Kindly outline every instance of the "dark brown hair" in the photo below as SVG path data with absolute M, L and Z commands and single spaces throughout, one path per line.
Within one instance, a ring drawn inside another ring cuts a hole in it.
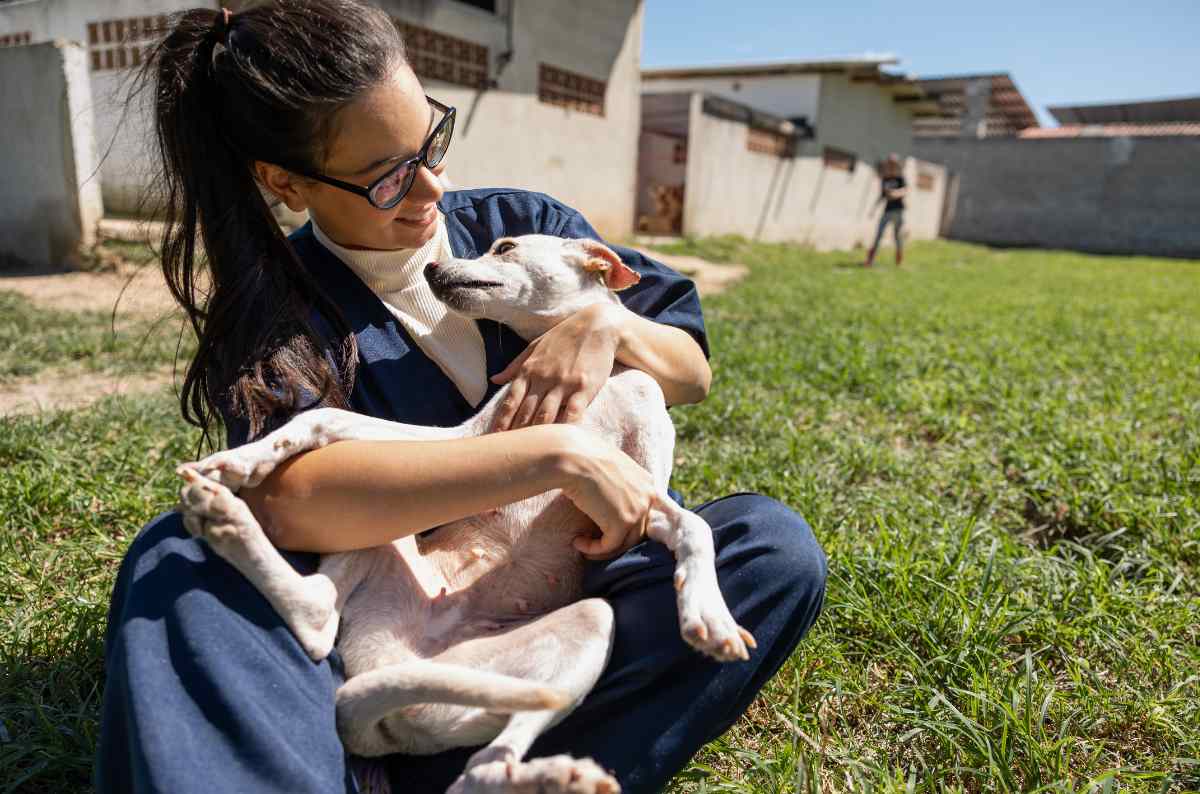
M 324 404 L 345 405 L 353 383 L 357 351 L 353 335 L 338 307 L 321 293 L 281 232 L 254 173 L 255 160 L 320 172 L 337 113 L 390 75 L 404 60 L 403 43 L 393 23 L 382 11 L 352 0 L 274 0 L 232 15 L 209 9 L 183 11 L 143 67 L 137 83 L 152 88 L 157 148 L 162 162 L 152 202 L 161 207 L 165 226 L 160 259 L 169 289 L 185 311 L 198 340 L 197 352 L 187 369 L 180 398 L 184 420 L 201 428 L 203 441 L 211 443 L 210 430 L 223 411 L 248 422 L 251 438 L 259 434 L 272 418 L 283 418 L 298 409 L 305 394 Z M 309 320 L 313 310 L 328 320 L 335 339 L 323 339 Z

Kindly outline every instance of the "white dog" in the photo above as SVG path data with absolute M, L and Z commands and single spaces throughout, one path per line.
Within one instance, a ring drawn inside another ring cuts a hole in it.
M 185 525 L 240 571 L 266 596 L 315 661 L 327 656 L 337 635 L 348 681 L 336 694 L 337 726 L 347 748 L 358 755 L 428 754 L 454 747 L 491 743 L 473 756 L 451 792 L 568 791 L 610 793 L 620 790 L 616 781 L 591 760 L 566 757 L 521 760 L 538 735 L 570 713 L 596 683 L 609 657 L 613 632 L 612 608 L 602 599 L 581 600 L 584 560 L 571 541 L 595 525 L 557 490 L 441 527 L 427 536 L 409 535 L 384 547 L 323 556 L 318 573 L 303 578 L 278 553 L 235 490 L 258 484 L 287 457 L 341 440 L 428 440 L 477 436 L 488 430 L 506 388 L 469 421 L 453 429 L 404 425 L 328 408 L 307 411 L 258 441 L 180 467 Z M 618 366 L 585 413 L 580 425 L 606 437 L 650 471 L 660 496 L 649 517 L 648 536 L 673 550 L 681 636 L 696 649 L 722 661 L 746 659 L 754 638 L 735 623 L 718 588 L 711 529 L 696 515 L 679 507 L 667 494 L 675 436 L 659 385 L 647 374 Z M 460 314 L 505 322 L 528 341 L 589 304 L 618 300 L 614 293 L 640 279 L 610 249 L 595 241 L 532 235 L 498 240 L 487 254 L 475 260 L 455 260 L 426 267 L 426 276 L 436 295 Z

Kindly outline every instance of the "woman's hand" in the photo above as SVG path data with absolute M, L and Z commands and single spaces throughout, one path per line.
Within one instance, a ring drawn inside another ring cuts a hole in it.
M 580 429 L 572 431 L 562 465 L 566 478 L 562 492 L 598 525 L 600 536 L 578 536 L 573 542 L 576 549 L 589 559 L 600 560 L 616 557 L 643 540 L 645 536 L 651 508 L 657 504 L 658 496 L 651 474 L 626 454 L 594 433 Z
M 594 304 L 573 315 L 534 340 L 505 370 L 492 377 L 497 384 L 510 383 L 509 391 L 493 419 L 492 431 L 500 431 L 538 424 L 569 423 L 578 421 L 611 374 L 620 342 L 621 314 L 627 310 L 615 304 Z

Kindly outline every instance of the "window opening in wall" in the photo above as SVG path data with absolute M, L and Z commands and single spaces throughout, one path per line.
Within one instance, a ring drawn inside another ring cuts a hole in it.
M 120 69 L 139 66 L 152 48 L 155 41 L 168 30 L 168 20 L 166 14 L 87 22 L 87 31 L 91 69 L 97 71 Z
M 751 127 L 747 127 L 747 147 L 749 151 L 782 157 L 788 156 L 791 152 L 791 137 L 775 131 Z
M 0 34 L 0 47 L 9 47 L 27 45 L 31 43 L 31 32 L 21 32 L 5 34 Z
M 856 165 L 856 156 L 852 153 L 826 146 L 823 150 L 823 160 L 824 166 L 838 170 L 842 170 L 848 172 L 853 172 Z
M 477 89 L 486 88 L 488 83 L 488 47 L 400 20 L 393 19 L 404 40 L 410 64 L 419 77 L 438 80 Z
M 492 13 L 497 13 L 496 0 L 459 0 L 457 1 Z
M 542 62 L 539 68 L 538 97 L 541 102 L 601 116 L 605 115 L 604 101 L 606 90 L 606 83 L 583 75 L 565 70 Z

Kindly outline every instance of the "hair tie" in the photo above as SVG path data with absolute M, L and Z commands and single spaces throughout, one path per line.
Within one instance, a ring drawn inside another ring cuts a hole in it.
M 221 13 L 215 21 L 214 32 L 217 42 L 226 47 L 233 14 L 228 8 L 222 8 Z

